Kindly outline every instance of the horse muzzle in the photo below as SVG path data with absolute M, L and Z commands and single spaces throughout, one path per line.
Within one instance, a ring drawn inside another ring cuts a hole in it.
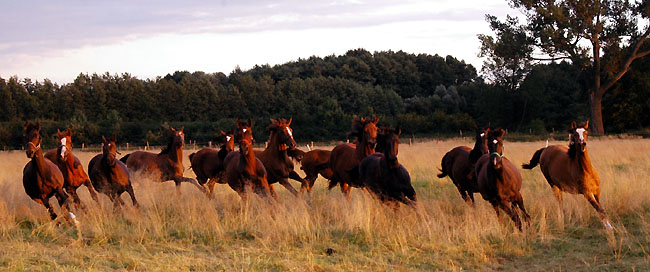
M 586 151 L 587 147 L 585 146 L 587 145 L 586 142 L 581 142 L 580 144 L 580 148 L 582 152 Z
M 33 158 L 35 152 L 32 150 L 26 150 L 26 154 L 27 158 L 31 159 L 32 158 Z

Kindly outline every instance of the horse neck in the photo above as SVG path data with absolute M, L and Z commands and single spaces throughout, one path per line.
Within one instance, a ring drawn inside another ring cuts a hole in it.
M 257 161 L 253 150 L 252 145 L 249 147 L 249 151 L 248 155 L 243 156 L 243 154 L 240 159 L 241 161 L 245 166 L 245 171 L 249 173 L 249 174 L 253 174 L 256 173 L 257 165 Z
M 270 135 L 269 139 L 269 143 L 265 150 L 263 152 L 271 155 L 271 157 L 280 157 L 282 158 L 287 156 L 287 154 L 286 149 L 281 151 L 279 149 L 279 145 L 280 145 L 279 141 L 279 137 L 278 137 L 276 132 L 272 132 Z
M 74 167 L 74 162 L 75 160 L 73 155 L 71 151 L 70 152 L 67 158 L 64 162 L 68 169 L 73 169 Z
M 181 145 L 178 147 L 174 147 L 172 151 L 171 149 L 168 153 L 168 155 L 172 161 L 174 161 L 182 163 L 182 154 L 183 146 Z
M 486 154 L 486 152 L 482 152 L 481 149 L 481 143 L 480 141 L 476 141 L 476 142 L 473 149 L 471 150 L 469 155 L 470 161 L 474 163 L 475 162 L 484 154 Z
M 585 152 L 576 149 L 575 154 L 575 156 L 571 159 L 576 162 L 576 166 L 583 172 L 590 171 L 592 166 L 591 163 L 587 150 L 583 151 Z
M 46 169 L 46 164 L 45 159 L 42 152 L 42 149 L 38 148 L 40 149 L 36 150 L 32 158 L 32 162 L 36 165 L 37 171 L 42 174 L 45 174 L 47 167 Z
M 363 137 L 362 137 L 359 143 L 356 147 L 355 152 L 358 159 L 360 160 L 375 152 L 374 148 L 370 148 L 368 145 L 368 141 L 365 136 Z

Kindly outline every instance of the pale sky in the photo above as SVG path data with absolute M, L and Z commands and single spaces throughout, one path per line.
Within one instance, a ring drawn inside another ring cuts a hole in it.
M 351 49 L 364 48 L 371 52 L 388 50 L 453 56 L 473 65 L 480 71 L 482 61 L 477 56 L 480 45 L 476 34 L 492 34 L 484 17 L 488 13 L 503 18 L 507 14 L 519 14 L 508 6 L 506 0 L 433 0 L 429 1 L 409 0 L 394 1 L 340 0 L 314 1 L 285 0 L 273 1 L 252 0 L 188 1 L 119 0 L 111 1 L 53 1 L 49 0 L 23 1 L 0 0 L 0 77 L 5 78 L 15 75 L 41 81 L 46 78 L 60 84 L 72 82 L 79 73 L 128 73 L 141 79 L 152 78 L 179 70 L 229 73 L 238 66 L 245 71 L 257 64 L 279 64 L 313 56 L 323 57 L 334 54 L 340 55 Z

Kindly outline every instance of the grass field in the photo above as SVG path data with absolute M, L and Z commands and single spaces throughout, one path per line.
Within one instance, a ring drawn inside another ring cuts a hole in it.
M 322 178 L 317 181 L 310 208 L 276 184 L 281 200 L 272 206 L 254 196 L 247 205 L 226 185 L 217 185 L 215 199 L 207 199 L 192 185 L 182 184 L 182 195 L 177 195 L 173 182 L 154 183 L 141 176 L 133 176 L 135 193 L 142 206 L 140 210 L 132 208 L 127 195 L 122 195 L 128 207 L 115 213 L 107 196 L 100 195 L 101 208 L 92 201 L 84 186 L 79 189 L 81 199 L 91 208 L 76 215 L 81 223 L 79 230 L 67 224 L 56 225 L 49 220 L 46 210 L 27 197 L 22 186 L 22 169 L 28 161 L 23 151 L 0 152 L 0 269 L 39 271 L 66 270 L 127 270 L 150 271 L 197 270 L 353 271 L 472 270 L 546 271 L 650 271 L 650 140 L 634 139 L 591 139 L 588 146 L 592 162 L 601 176 L 601 201 L 616 230 L 613 235 L 604 230 L 595 211 L 582 196 L 565 195 L 563 207 L 559 206 L 539 169 L 522 170 L 524 202 L 532 218 L 531 226 L 519 233 L 508 217 L 497 218 L 492 208 L 476 193 L 477 205 L 473 209 L 465 204 L 449 179 L 436 178 L 442 155 L 457 145 L 472 145 L 468 140 L 432 141 L 400 146 L 399 161 L 409 170 L 418 198 L 418 209 L 394 209 L 378 203 L 360 190 L 354 190 L 348 202 L 338 189 L 328 192 Z M 535 150 L 544 146 L 545 142 L 505 142 L 505 155 L 516 164 L 528 161 Z M 85 167 L 94 154 L 74 151 Z M 325 254 L 328 248 L 335 250 L 332 255 Z M 190 169 L 185 176 L 195 176 Z M 185 149 L 185 156 L 192 152 Z M 190 166 L 186 156 L 185 165 Z

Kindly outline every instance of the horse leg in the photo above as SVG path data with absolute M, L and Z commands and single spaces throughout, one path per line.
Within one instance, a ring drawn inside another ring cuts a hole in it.
M 553 192 L 556 198 L 557 199 L 560 206 L 561 209 L 562 207 L 563 202 L 562 193 L 559 187 L 555 185 L 551 185 L 552 187 Z
M 279 200 L 278 195 L 274 188 L 272 184 L 268 185 L 271 196 L 277 201 Z M 263 188 L 262 189 L 263 191 Z
M 70 208 L 69 199 L 67 195 L 64 191 L 63 188 L 59 188 L 55 193 L 55 197 L 56 197 L 61 208 L 64 213 L 64 218 L 65 218 L 71 221 L 74 225 L 78 225 L 79 223 L 76 218 L 76 217 Z M 66 216 L 65 212 L 69 213 Z M 75 191 L 76 194 L 76 190 L 71 190 Z
M 137 208 L 140 206 L 135 197 L 135 196 L 132 185 L 130 182 L 126 187 L 126 190 L 130 197 L 132 201 L 133 206 Z
M 599 214 L 602 222 L 604 226 L 610 229 L 614 229 L 613 228 L 611 224 L 607 218 L 607 216 L 604 210 L 601 206 L 599 202 L 599 197 L 598 197 L 593 193 L 587 193 L 583 195 L 597 211 Z
M 297 197 L 299 197 L 298 190 L 297 192 L 289 182 L 288 179 L 280 179 L 278 182 L 293 194 Z
M 113 203 L 114 209 L 116 211 L 121 210 L 121 204 L 119 200 L 119 196 L 115 190 L 114 190 L 110 192 L 109 197 Z
M 196 186 L 199 190 L 207 195 L 208 192 L 207 191 L 205 187 L 201 185 L 194 179 L 193 178 L 179 177 L 179 181 L 178 186 L 180 186 L 180 182 L 184 182 L 188 182 Z
M 341 192 L 345 195 L 348 200 L 350 200 L 350 198 L 351 186 L 346 183 L 342 182 L 340 184 Z
M 75 188 L 72 186 L 66 186 L 65 191 L 69 194 L 73 201 L 76 210 L 80 209 L 86 210 L 86 209 L 85 205 L 82 204 L 78 195 L 77 196 L 76 188 Z
M 516 205 L 521 211 L 523 215 L 524 219 L 527 223 L 529 226 L 530 224 L 530 216 L 527 212 L 524 206 L 523 199 L 523 197 L 519 194 L 518 193 L 516 201 L 512 203 L 516 203 Z
M 83 184 L 86 186 L 93 200 L 98 204 L 99 204 L 99 202 L 98 195 L 91 182 L 90 179 L 87 179 Z
M 48 210 L 51 220 L 55 220 L 57 217 L 56 213 L 54 211 L 51 206 L 49 202 L 49 199 L 44 200 L 39 198 L 34 198 L 33 200 L 38 203 L 42 205 Z
M 507 213 L 511 218 L 519 230 L 522 231 L 522 224 L 518 214 L 515 210 L 510 207 L 514 204 L 507 201 L 503 200 L 500 203 L 499 207 Z

